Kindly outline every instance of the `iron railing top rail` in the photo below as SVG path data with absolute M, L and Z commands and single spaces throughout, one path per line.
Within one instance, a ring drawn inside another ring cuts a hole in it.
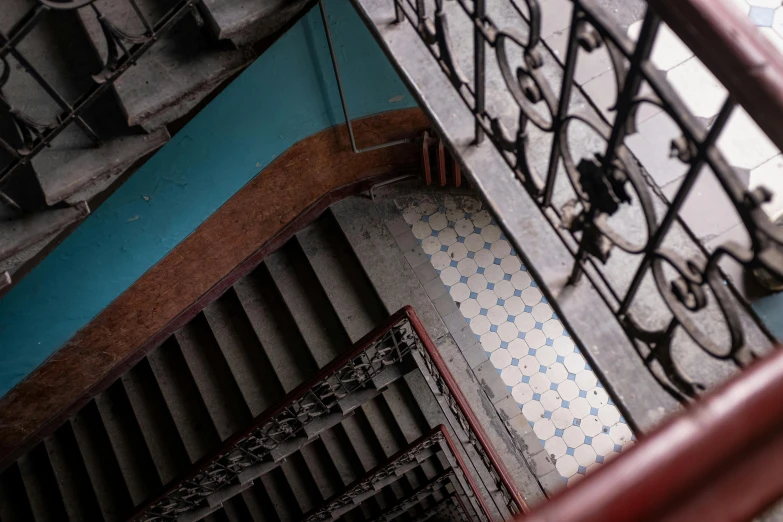
M 728 90 L 731 95 L 750 115 L 774 143 L 783 151 L 783 127 L 780 123 L 783 112 L 783 54 L 750 21 L 725 0 L 646 0 L 658 15 L 712 72 Z
M 497 471 L 501 480 L 511 495 L 514 502 L 520 511 L 524 513 L 531 511 L 515 484 L 508 470 L 497 453 L 486 432 L 480 424 L 467 399 L 454 378 L 412 307 L 408 305 L 403 310 L 406 314 L 414 331 L 421 341 L 424 348 L 427 352 L 443 378 L 452 395 L 462 411 L 469 425 L 488 457 L 493 466 Z
M 408 317 L 408 309 L 403 309 L 390 316 L 384 323 L 367 334 L 355 343 L 352 348 L 336 358 L 325 366 L 315 375 L 298 386 L 281 399 L 279 403 L 254 418 L 245 429 L 239 431 L 222 442 L 219 447 L 196 461 L 187 472 L 171 480 L 164 488 L 163 493 L 138 507 L 128 519 L 137 520 L 150 508 L 175 491 L 179 485 L 195 478 L 205 469 L 232 450 L 235 446 L 255 430 L 262 427 L 297 401 L 302 398 L 311 390 L 361 354 L 403 320 Z
M 750 520 L 778 500 L 783 493 L 783 417 L 783 350 L 778 349 L 697 401 L 690 408 L 671 418 L 618 457 L 602 466 L 578 483 L 566 489 L 531 514 L 518 520 L 528 522 L 560 521 L 579 522 L 663 521 L 700 522 L 705 520 L 738 521 Z

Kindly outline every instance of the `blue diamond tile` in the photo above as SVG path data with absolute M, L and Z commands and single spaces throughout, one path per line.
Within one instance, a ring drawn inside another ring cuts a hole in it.
M 509 280 L 511 279 L 511 275 L 509 274 L 504 274 L 504 280 L 510 281 Z
M 431 254 L 426 254 L 428 259 L 431 260 L 432 256 Z M 439 275 L 439 270 L 438 273 Z
M 465 213 L 465 217 L 469 219 L 472 217 L 472 213 Z
M 590 367 L 589 364 L 585 363 L 585 370 L 589 370 L 588 371 L 592 369 Z
M 615 444 L 614 447 L 614 451 L 619 453 L 620 452 L 622 451 L 622 446 Z
M 771 8 L 752 6 L 748 15 L 751 21 L 756 25 L 760 27 L 771 27 L 774 19 L 775 9 Z
M 499 258 L 494 258 L 494 264 L 498 265 L 502 263 L 500 262 L 503 261 Z
M 497 303 L 499 306 L 503 306 L 506 300 L 498 298 Z
M 490 330 L 492 332 L 497 332 L 498 326 L 496 325 L 491 325 Z
M 448 226 L 451 228 L 455 228 L 456 224 L 456 222 L 452 221 L 448 221 Z
M 525 339 L 525 334 L 526 336 L 525 332 L 519 332 L 518 337 L 518 338 L 523 339 Z
M 447 212 L 446 211 L 445 207 L 441 206 L 438 207 L 438 212 L 443 213 Z
M 491 244 L 489 242 L 485 242 L 484 244 L 484 248 L 487 250 L 490 250 L 491 248 Z
M 544 418 L 549 419 L 551 419 L 552 413 L 551 411 L 545 411 L 544 414 Z
M 575 374 L 571 373 L 568 373 L 568 377 L 567 375 L 568 380 L 575 380 Z
M 548 301 L 545 296 L 542 296 L 541 302 L 545 304 L 548 304 Z
M 507 388 L 509 392 L 512 392 L 513 391 L 513 387 L 512 386 L 508 386 L 507 384 Z
M 547 367 L 543 365 L 540 365 L 539 370 L 540 373 L 546 373 Z
M 570 401 L 563 400 L 561 404 L 561 407 L 564 408 L 568 408 L 570 405 Z
M 542 323 L 537 321 L 534 326 L 536 327 L 534 328 L 541 330 L 543 326 L 543 324 Z
M 469 325 L 471 321 L 471 318 L 465 318 L 466 321 Z
M 541 397 L 541 394 L 539 393 L 534 393 L 533 395 L 533 399 L 539 401 Z
M 460 236 L 457 238 L 457 242 L 460 243 L 464 243 L 464 237 Z
M 575 418 L 572 423 L 575 426 L 580 426 L 581 422 L 581 419 Z
M 502 341 L 500 345 L 501 348 L 508 348 L 508 343 L 504 341 Z
M 537 283 L 535 281 L 531 281 L 531 287 L 537 287 Z M 542 296 L 542 300 L 544 299 Z
M 532 312 L 532 307 L 528 305 L 527 304 L 524 308 L 524 311 L 528 313 Z
M 435 230 L 433 230 L 431 234 L 431 236 L 438 237 L 439 235 L 439 231 Z
M 579 397 L 586 398 L 587 394 L 588 393 L 584 390 L 580 390 L 579 395 Z M 572 379 L 571 379 L 571 375 L 573 375 L 574 374 L 569 374 L 569 379 L 574 380 Z
M 443 244 L 440 248 L 440 251 L 445 252 L 449 251 L 448 250 L 448 247 L 444 245 Z
M 472 299 L 477 299 L 477 295 L 479 295 L 475 292 L 470 292 L 469 297 Z
M 526 375 L 523 375 L 522 377 L 522 381 L 520 382 L 527 383 L 528 383 L 530 379 L 530 377 Z
M 481 229 L 477 227 L 474 227 L 474 228 L 473 232 L 477 234 L 481 234 Z
M 552 319 L 556 319 L 557 321 L 558 317 L 556 313 L 555 313 L 552 314 Z
M 532 348 L 529 348 L 528 353 L 528 355 L 535 356 L 536 352 L 536 349 Z
M 520 297 L 521 295 L 521 290 L 515 290 L 514 292 L 514 296 Z
M 512 358 L 511 364 L 514 366 L 518 366 L 519 363 L 519 359 L 515 358 Z
M 569 333 L 565 330 L 563 332 L 563 336 L 568 337 L 570 337 Z
M 477 341 L 480 341 L 480 335 L 476 334 L 474 334 L 475 337 Z
M 597 455 L 596 458 L 596 462 L 601 463 L 603 463 L 605 458 L 606 457 L 599 455 Z
M 477 269 L 477 273 L 480 274 L 484 274 L 485 269 L 482 267 L 478 267 Z
M 563 429 L 556 428 L 555 433 L 556 436 L 562 436 L 564 431 Z
M 548 346 L 553 346 L 553 340 L 548 338 L 547 337 L 545 345 L 546 344 Z
M 488 311 L 486 308 L 481 308 L 479 313 L 481 314 L 479 315 L 487 315 Z
M 574 450 L 575 452 L 574 448 L 567 448 L 566 453 L 568 455 L 574 456 Z
M 520 269 L 521 271 L 525 271 L 526 273 L 527 269 L 524 265 L 521 265 Z
M 556 362 L 560 363 L 564 363 L 564 357 L 559 355 L 556 358 Z
M 584 475 L 586 472 L 586 467 L 580 465 L 578 469 L 578 473 Z
M 468 279 L 467 277 L 463 276 L 461 276 L 459 281 L 461 282 L 459 283 L 467 283 Z
M 468 258 L 473 259 L 475 255 L 474 252 L 470 251 L 469 251 L 467 255 Z
M 455 267 L 456 268 L 458 264 L 457 261 L 453 260 L 450 262 L 450 266 L 453 267 Z
M 507 317 L 507 322 L 514 322 L 515 320 L 515 316 L 509 315 Z
M 557 384 L 555 383 L 550 383 L 550 390 L 557 390 Z
M 588 436 L 585 436 L 584 443 L 590 445 L 592 442 L 592 437 Z
M 494 284 L 492 283 L 488 283 L 487 285 L 487 289 L 492 290 L 494 289 Z
M 496 368 L 497 373 L 500 374 L 501 374 L 502 370 L 500 369 L 498 369 Z
M 429 216 L 423 216 L 421 219 L 422 221 L 427 222 L 429 221 Z
M 511 249 L 510 251 L 510 255 L 515 256 L 516 256 L 516 253 L 514 249 Z

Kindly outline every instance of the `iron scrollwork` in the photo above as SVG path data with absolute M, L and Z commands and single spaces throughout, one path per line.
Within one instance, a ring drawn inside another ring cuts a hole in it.
M 661 22 L 652 9 L 647 10 L 640 35 L 635 45 L 592 0 L 574 0 L 571 26 L 559 97 L 542 70 L 547 51 L 540 37 L 541 8 L 537 0 L 508 0 L 508 8 L 515 10 L 526 23 L 527 37 L 497 24 L 487 12 L 487 0 L 454 0 L 449 11 L 446 0 L 435 1 L 433 13 L 423 1 L 393 0 L 398 23 L 410 22 L 476 121 L 475 142 L 478 146 L 486 135 L 556 229 L 576 259 L 570 283 L 578 283 L 587 265 L 595 268 L 589 275 L 630 339 L 652 375 L 673 397 L 687 403 L 706 387 L 685 373 L 671 344 L 679 331 L 684 332 L 706 356 L 742 367 L 757 355 L 747 343 L 742 313 L 758 320 L 726 280 L 720 268 L 721 260 L 731 258 L 750 270 L 763 270 L 774 278 L 783 279 L 783 230 L 772 223 L 761 207 L 772 196 L 765 188 L 746 189 L 714 144 L 735 107 L 730 98 L 707 131 L 653 66 L 649 56 Z M 664 246 L 664 239 L 680 221 L 679 211 L 697 176 L 709 166 L 740 217 L 752 243 L 749 248 L 730 241 L 708 252 L 698 243 L 698 253 L 682 254 Z M 655 215 L 654 194 L 664 198 L 623 141 L 635 132 L 639 107 L 646 104 L 659 108 L 678 126 L 683 135 L 671 142 L 672 155 L 688 168 L 680 189 L 662 215 Z M 592 110 L 572 110 L 571 103 L 578 54 L 607 52 L 613 71 L 617 97 L 610 110 L 616 117 L 611 125 Z M 502 81 L 518 115 L 515 132 L 508 129 L 508 120 L 487 108 L 485 47 L 493 49 Z M 644 280 L 651 280 L 671 318 L 665 326 L 646 327 L 632 308 Z M 474 80 L 471 84 L 456 64 L 465 62 L 465 56 L 457 56 L 449 32 L 449 16 L 466 16 L 475 35 L 470 58 L 474 68 Z M 638 266 L 627 289 L 617 290 L 607 283 L 607 275 L 600 271 L 617 248 L 637 259 Z M 551 149 L 546 171 L 540 174 L 529 159 L 529 135 L 532 128 L 551 136 Z M 604 151 L 587 156 L 573 149 L 568 134 L 575 123 L 586 127 L 604 144 Z M 633 204 L 640 210 L 646 238 L 628 237 L 612 226 L 612 220 Z M 575 197 L 557 205 L 553 195 L 561 164 Z M 700 319 L 709 311 L 720 315 L 728 334 L 723 340 Z

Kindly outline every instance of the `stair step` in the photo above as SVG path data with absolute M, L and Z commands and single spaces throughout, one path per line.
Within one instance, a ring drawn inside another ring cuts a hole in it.
M 23 218 L 0 222 L 0 261 L 19 253 L 38 242 L 59 232 L 68 226 L 81 220 L 88 215 L 90 211 L 88 205 L 83 202 L 75 206 L 62 209 L 47 210 L 35 213 Z
M 186 14 L 146 52 L 137 65 L 129 69 L 115 81 L 112 86 L 121 102 L 128 126 L 139 125 L 150 132 L 185 115 L 212 91 L 216 86 L 252 61 L 253 55 L 248 49 L 221 49 L 211 43 L 201 30 L 191 14 Z M 106 41 L 101 27 L 92 9 L 78 9 L 78 14 L 98 56 L 106 57 Z M 136 19 L 129 6 L 122 2 L 100 2 L 99 6 L 107 19 L 121 23 Z M 139 1 L 138 5 L 153 25 L 167 8 L 173 6 L 174 2 Z M 138 22 L 134 22 L 136 35 L 141 30 Z
M 306 513 L 315 507 L 321 504 L 322 500 L 319 490 L 301 453 L 300 452 L 293 455 L 281 464 L 280 468 L 294 496 L 293 497 L 302 513 Z
M 316 485 L 320 495 L 320 500 L 322 501 L 341 491 L 344 484 L 342 478 L 323 441 L 319 439 L 302 448 L 301 453 L 304 462 L 307 467 Z
M 253 486 L 251 482 L 240 484 L 231 484 L 226 486 L 206 497 L 206 502 L 209 507 L 221 507 L 225 501 L 226 502 L 238 495 L 245 490 Z
M 266 267 L 262 264 L 253 272 L 235 284 L 234 288 L 267 356 L 271 363 L 286 393 L 317 373 L 318 367 L 285 306 Z
M 151 353 L 147 358 L 190 459 L 193 463 L 220 443 L 220 438 L 185 360 L 175 339 L 172 335 L 158 348 Z
M 318 366 L 323 367 L 351 346 L 351 341 L 341 324 L 332 304 L 321 286 L 300 245 L 295 241 L 289 241 L 279 250 L 268 257 L 265 263 L 280 292 L 282 297 Z
M 53 205 L 61 201 L 74 205 L 79 201 L 84 201 L 105 189 L 130 166 L 142 157 L 153 152 L 165 144 L 171 138 L 165 127 L 146 134 L 127 134 L 103 140 L 101 146 L 96 146 L 77 126 L 71 125 L 53 141 L 51 145 L 32 159 L 32 164 L 35 169 L 48 205 Z M 82 192 L 89 186 L 88 193 Z
M 167 483 L 186 470 L 191 465 L 187 451 L 163 396 L 148 359 L 144 358 L 132 369 L 124 374 L 121 379 L 130 403 L 157 471 L 161 483 Z
M 424 434 L 429 427 L 426 419 L 419 408 L 415 397 L 407 385 L 405 380 L 398 380 L 389 385 L 383 395 L 384 400 L 404 439 L 406 444 L 410 444 Z
M 323 432 L 320 437 L 320 441 L 323 445 L 341 481 L 341 485 L 337 484 L 335 487 L 339 489 L 349 484 L 358 478 L 365 470 L 359 457 L 352 446 L 349 436 L 345 429 L 345 421 L 331 430 Z
M 95 491 L 90 481 L 89 476 L 72 428 L 71 423 L 65 423 L 51 436 L 47 438 L 44 442 L 63 501 L 70 522 L 85 521 L 104 521 L 100 508 Z
M 264 0 L 253 2 L 248 2 L 241 0 L 204 0 L 205 18 L 213 31 L 218 38 L 231 40 L 235 45 L 240 46 L 251 44 L 273 34 L 282 28 L 293 19 L 308 3 L 304 0 Z
M 254 519 L 242 495 L 238 495 L 223 504 L 223 508 L 229 522 L 253 522 Z
M 270 502 L 278 518 L 282 522 L 290 522 L 301 519 L 302 514 L 300 508 L 295 502 L 291 502 L 293 498 L 293 492 L 287 482 L 283 473 L 279 467 L 272 471 L 262 476 L 259 480 L 267 494 Z
M 261 346 L 257 336 L 233 287 L 204 309 L 204 313 L 234 377 L 253 416 L 257 416 L 278 402 L 283 396 L 285 392 Z
M 402 433 L 394 419 L 382 395 L 373 400 L 366 403 L 361 406 L 362 412 L 366 418 L 368 424 L 371 428 L 373 434 L 379 443 L 384 455 L 388 457 L 394 454 L 403 448 L 406 444 Z
M 254 484 L 254 487 L 244 491 L 240 494 L 252 518 L 253 522 L 266 522 L 274 520 L 269 517 L 268 513 L 262 501 L 258 498 L 259 496 L 256 491 L 257 485 Z
M 134 506 L 119 463 L 109 440 L 109 436 L 103 423 L 95 401 L 91 401 L 70 420 L 91 483 L 95 491 L 101 509 L 107 522 L 117 521 Z
M 20 471 L 18 464 L 14 463 L 0 475 L 0 520 L 7 521 L 35 522 L 34 517 Z
M 36 522 L 57 522 L 69 519 L 68 517 L 51 463 L 44 444 L 40 443 L 28 453 L 18 460 L 18 466 L 30 504 Z
M 307 257 L 321 285 L 333 306 L 352 342 L 355 342 L 389 316 L 337 224 L 330 213 L 326 212 L 320 218 L 297 234 L 296 238 Z
M 199 314 L 175 334 L 179 346 L 220 437 L 222 441 L 248 426 L 252 418 L 250 411 L 245 402 L 240 390 L 203 314 Z
M 105 428 L 118 463 L 134 505 L 138 505 L 159 492 L 162 485 L 153 461 L 136 418 L 121 382 L 118 380 L 95 399 L 101 420 Z
M 383 459 L 385 453 L 372 432 L 372 428 L 369 425 L 366 418 L 363 414 L 357 414 L 347 418 L 343 421 L 342 426 L 348 438 L 341 440 L 341 443 L 348 443 L 350 447 L 354 450 L 365 472 L 370 470 L 377 466 Z

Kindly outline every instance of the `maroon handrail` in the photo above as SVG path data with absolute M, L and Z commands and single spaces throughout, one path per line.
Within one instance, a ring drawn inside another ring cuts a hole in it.
M 408 305 L 400 311 L 405 312 L 416 334 L 438 370 L 457 404 L 462 411 L 470 427 L 499 476 L 504 485 L 509 492 L 514 502 L 522 513 L 529 513 L 530 509 L 516 486 L 510 474 L 500 458 L 457 383 L 412 307 Z
M 714 74 L 777 146 L 783 150 L 783 126 L 779 123 L 783 110 L 783 54 L 744 16 L 724 0 L 646 0 L 655 12 Z
M 752 365 L 713 392 L 707 394 L 690 408 L 673 417 L 626 452 L 523 518 L 525 522 L 563 521 L 574 522 L 660 522 L 745 521 L 762 512 L 783 494 L 783 350 L 779 350 Z

